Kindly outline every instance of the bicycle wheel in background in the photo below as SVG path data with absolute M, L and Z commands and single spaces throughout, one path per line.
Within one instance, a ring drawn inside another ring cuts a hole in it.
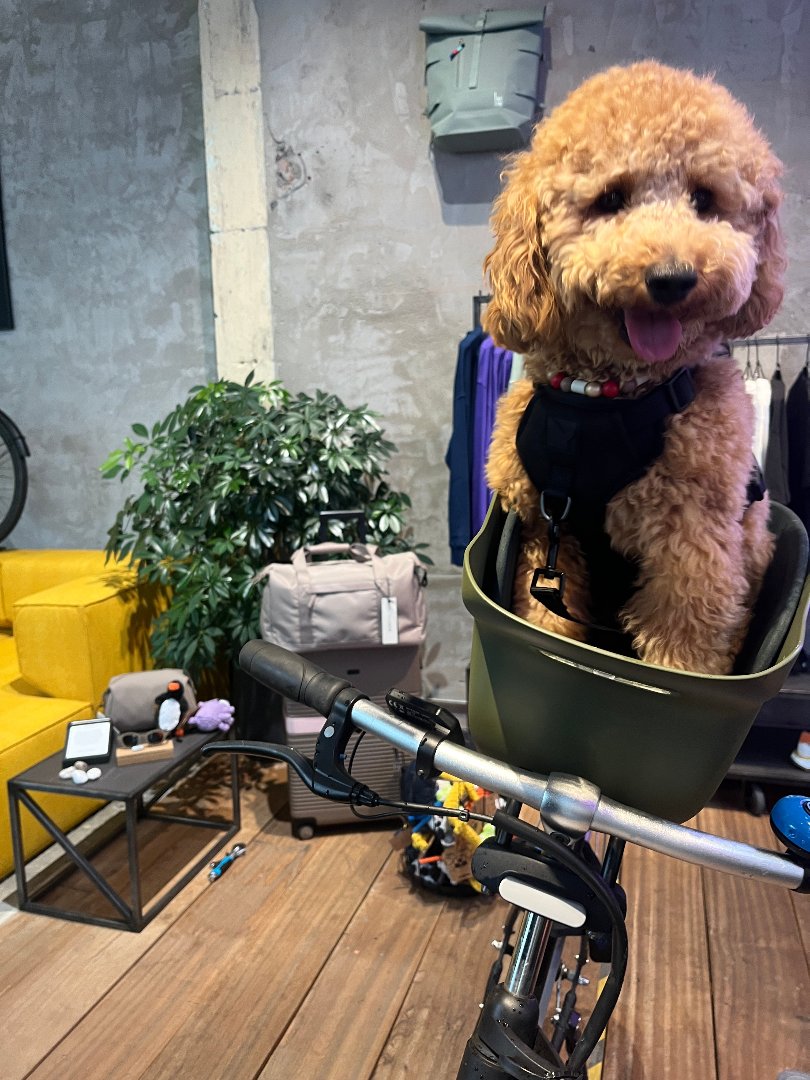
M 26 457 L 30 455 L 24 437 L 11 419 L 0 411 L 0 543 L 8 536 L 16 525 L 22 513 L 27 495 L 28 479 Z

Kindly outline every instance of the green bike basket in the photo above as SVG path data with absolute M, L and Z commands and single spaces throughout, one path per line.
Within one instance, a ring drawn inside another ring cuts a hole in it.
M 764 580 L 742 655 L 749 666 L 740 674 L 716 676 L 667 669 L 587 645 L 533 626 L 500 605 L 499 562 L 507 516 L 494 500 L 484 525 L 467 549 L 464 562 L 463 600 L 474 619 L 468 704 L 470 731 L 479 750 L 519 768 L 543 774 L 559 772 L 585 777 L 611 798 L 642 811 L 677 822 L 686 821 L 709 801 L 724 777 L 764 702 L 778 694 L 802 645 L 810 591 L 807 575 L 808 539 L 801 521 L 787 508 L 773 503 L 770 526 L 777 539 L 775 554 Z

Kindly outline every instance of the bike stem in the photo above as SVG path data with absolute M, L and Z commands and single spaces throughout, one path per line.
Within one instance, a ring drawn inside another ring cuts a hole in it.
M 532 994 L 537 982 L 541 965 L 549 939 L 552 927 L 551 920 L 529 911 L 525 911 L 509 968 L 504 984 L 507 990 L 518 998 L 527 997 Z

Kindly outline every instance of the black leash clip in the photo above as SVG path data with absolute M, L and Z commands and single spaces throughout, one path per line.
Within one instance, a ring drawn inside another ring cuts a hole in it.
M 548 551 L 545 565 L 535 569 L 530 587 L 532 597 L 548 606 L 550 598 L 561 604 L 565 588 L 565 573 L 556 569 L 561 533 L 561 524 L 567 518 L 571 508 L 571 498 L 567 495 L 561 512 L 552 505 L 552 500 L 561 501 L 561 497 L 550 494 L 544 490 L 540 494 L 540 514 L 548 523 Z M 547 584 L 538 584 L 542 578 Z M 547 493 L 549 498 L 547 503 Z

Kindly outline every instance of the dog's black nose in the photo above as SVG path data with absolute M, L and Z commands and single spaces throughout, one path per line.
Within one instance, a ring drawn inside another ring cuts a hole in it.
M 645 277 L 646 286 L 653 300 L 664 305 L 671 305 L 683 300 L 696 285 L 698 280 L 697 273 L 691 265 L 684 263 L 654 265 L 647 270 Z

